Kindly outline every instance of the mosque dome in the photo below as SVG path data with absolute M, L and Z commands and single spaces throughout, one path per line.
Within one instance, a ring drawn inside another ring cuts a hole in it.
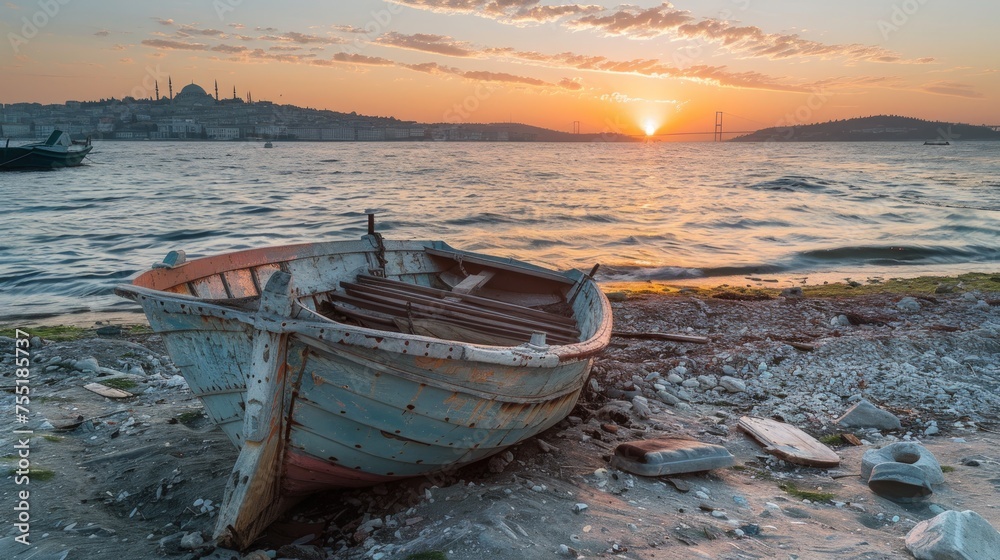
M 184 105 L 197 105 L 201 106 L 214 104 L 215 99 L 201 87 L 193 83 L 183 87 L 181 91 L 175 96 L 174 103 Z
M 186 86 L 181 90 L 180 94 L 187 94 L 208 95 L 206 91 L 201 87 L 193 83 Z

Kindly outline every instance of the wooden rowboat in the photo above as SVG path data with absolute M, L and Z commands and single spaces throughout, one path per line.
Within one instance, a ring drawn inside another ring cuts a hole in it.
M 369 221 L 369 234 L 358 241 L 317 243 L 242 251 L 185 262 L 183 253 L 172 252 L 164 262 L 116 289 L 116 294 L 140 302 L 154 330 L 161 334 L 171 356 L 212 419 L 241 451 L 226 487 L 215 536 L 229 546 L 244 548 L 299 497 L 322 489 L 365 486 L 457 468 L 499 452 L 554 425 L 572 411 L 596 356 L 608 345 L 613 325 L 609 303 L 590 276 L 576 271 L 558 272 L 512 260 L 456 250 L 441 242 L 385 241 Z

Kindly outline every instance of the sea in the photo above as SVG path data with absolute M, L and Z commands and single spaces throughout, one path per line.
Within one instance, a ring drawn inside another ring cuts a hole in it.
M 190 258 L 255 247 L 317 241 L 357 239 L 366 233 L 368 209 L 377 212 L 377 231 L 392 239 L 441 239 L 458 248 L 511 257 L 560 269 L 588 270 L 599 263 L 598 282 L 773 282 L 777 285 L 845 279 L 876 281 L 880 278 L 1000 271 L 1000 142 L 954 142 L 949 146 L 925 146 L 918 142 L 854 143 L 320 143 L 276 142 L 271 150 L 259 142 L 97 142 L 86 166 L 53 172 L 0 172 L 0 324 L 91 324 L 102 317 L 140 317 L 137 305 L 113 295 L 115 285 L 161 261 L 169 250 L 183 249 Z

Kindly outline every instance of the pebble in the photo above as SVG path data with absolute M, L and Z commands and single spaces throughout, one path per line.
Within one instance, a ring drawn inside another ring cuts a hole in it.
M 572 509 L 573 513 L 579 514 L 587 510 L 589 507 L 587 504 L 583 503 L 578 503 L 574 505 Z
M 651 411 L 648 405 L 648 401 L 643 397 L 637 396 L 632 399 L 632 406 L 637 415 L 641 419 L 647 419 L 651 416 Z
M 680 399 L 677 397 L 665 391 L 658 391 L 656 394 L 658 399 L 665 404 L 669 405 L 674 406 L 680 403 Z
M 183 536 L 180 542 L 180 547 L 189 550 L 193 550 L 201 546 L 205 542 L 200 532 L 192 532 Z
M 731 393 L 741 393 L 747 390 L 746 384 L 742 380 L 724 375 L 719 381 L 719 385 L 727 391 Z
M 897 308 L 902 311 L 908 313 L 913 313 L 921 311 L 921 305 L 915 298 L 911 297 L 905 297 L 896 304 Z
M 89 373 L 95 373 L 99 372 L 100 368 L 98 361 L 92 357 L 88 357 L 83 359 L 82 359 L 75 362 L 74 367 L 82 372 Z

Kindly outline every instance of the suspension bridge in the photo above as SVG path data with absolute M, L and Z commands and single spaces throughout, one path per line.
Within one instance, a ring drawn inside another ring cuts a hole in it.
M 761 128 L 766 128 L 772 126 L 765 123 L 730 113 L 725 113 L 721 111 L 717 111 L 715 117 L 715 123 L 714 130 L 701 132 L 667 132 L 650 134 L 642 134 L 628 135 L 637 138 L 653 139 L 680 136 L 701 136 L 706 137 L 711 136 L 715 142 L 719 142 L 723 141 L 726 135 L 732 135 L 747 134 L 755 132 Z M 732 130 L 724 129 L 723 122 L 723 116 L 730 118 L 735 118 L 745 122 L 760 125 L 760 128 L 751 130 Z M 574 133 L 579 133 L 579 121 L 574 121 Z
M 648 138 L 653 138 L 679 136 L 707 136 L 711 135 L 715 142 L 723 142 L 725 135 L 749 134 L 757 131 L 757 129 L 751 130 L 737 130 L 733 131 L 724 129 L 723 116 L 736 118 L 742 121 L 762 125 L 761 128 L 765 128 L 769 125 L 730 113 L 725 113 L 721 111 L 717 111 L 715 115 L 715 125 L 713 131 L 699 132 L 669 132 L 659 133 L 645 136 Z

